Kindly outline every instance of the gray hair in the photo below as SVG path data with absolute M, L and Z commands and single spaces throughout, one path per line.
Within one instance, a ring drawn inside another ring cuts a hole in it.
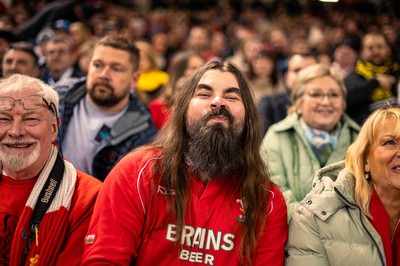
M 0 80 L 0 91 L 2 92 L 19 91 L 37 89 L 41 91 L 41 96 L 45 98 L 49 103 L 53 103 L 55 106 L 58 113 L 59 106 L 59 96 L 56 90 L 39 79 L 31 77 L 26 75 L 18 74 L 12 74 L 10 76 Z

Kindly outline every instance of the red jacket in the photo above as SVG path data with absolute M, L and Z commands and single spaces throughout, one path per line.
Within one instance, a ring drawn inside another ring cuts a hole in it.
M 72 196 L 71 205 L 69 209 L 62 206 L 58 209 L 45 214 L 40 225 L 38 241 L 39 247 L 35 248 L 36 242 L 32 242 L 30 251 L 24 264 L 21 261 L 25 247 L 27 230 L 33 210 L 25 205 L 27 196 L 23 197 L 16 188 L 8 187 L 14 191 L 14 194 L 2 195 L 0 203 L 4 200 L 9 200 L 12 196 L 21 198 L 22 202 L 17 204 L 25 209 L 22 211 L 3 209 L 7 204 L 1 204 L 0 209 L 1 213 L 13 213 L 17 211 L 18 226 L 14 227 L 15 232 L 9 232 L 14 235 L 11 247 L 6 247 L 9 251 L 9 265 L 35 265 L 34 262 L 37 261 L 37 265 L 80 265 L 83 251 L 83 246 L 84 238 L 88 228 L 94 205 L 101 183 L 100 181 L 81 172 L 77 171 L 77 176 L 75 190 Z M 68 219 L 62 228 L 63 233 L 54 228 L 60 224 L 59 219 Z
M 232 180 L 212 179 L 205 188 L 203 182 L 192 178 L 191 184 L 191 199 L 187 210 L 181 250 L 176 243 L 176 226 L 169 218 L 167 211 L 166 194 L 175 193 L 159 185 L 159 176 L 156 184 L 152 183 L 153 171 L 154 164 L 160 159 L 158 153 L 145 151 L 137 151 L 126 156 L 112 171 L 106 179 L 98 198 L 86 240 L 86 245 L 83 260 L 83 265 L 129 265 L 133 263 L 137 265 L 187 265 L 191 264 L 228 265 L 239 265 L 239 244 L 242 225 L 243 211 L 240 193 L 236 190 L 237 184 Z M 284 246 L 287 236 L 287 223 L 285 202 L 281 192 L 276 186 L 272 185 L 267 210 L 268 214 L 264 232 L 260 240 L 253 265 L 283 265 L 284 255 Z M 152 193 L 152 185 L 156 187 L 156 194 Z

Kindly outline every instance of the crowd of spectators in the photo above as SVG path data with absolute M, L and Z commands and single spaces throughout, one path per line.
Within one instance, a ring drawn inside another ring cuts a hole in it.
M 165 70 L 172 55 L 178 51 L 190 49 L 201 53 L 206 59 L 219 58 L 226 58 L 230 56 L 244 56 L 242 64 L 256 56 L 255 51 L 246 51 L 247 45 L 243 42 L 249 37 L 256 37 L 262 42 L 263 48 L 272 54 L 276 60 L 279 70 L 284 73 L 286 69 L 285 59 L 293 52 L 313 52 L 326 62 L 333 62 L 341 67 L 340 56 L 335 53 L 336 48 L 345 44 L 358 54 L 360 47 L 360 41 L 365 32 L 380 31 L 386 35 L 393 50 L 393 55 L 398 57 L 400 48 L 398 33 L 400 19 L 389 12 L 382 12 L 378 7 L 361 8 L 347 4 L 338 4 L 299 6 L 294 10 L 293 4 L 288 4 L 284 1 L 279 1 L 275 4 L 266 6 L 254 4 L 240 8 L 212 6 L 208 8 L 184 9 L 176 5 L 166 8 L 159 8 L 145 11 L 138 9 L 133 5 L 129 6 L 118 4 L 114 1 L 94 0 L 70 1 L 14 1 L 0 16 L 0 30 L 13 33 L 0 35 L 8 41 L 22 40 L 37 45 L 48 39 L 54 34 L 65 34 L 71 37 L 74 46 L 75 60 L 81 46 L 92 39 L 111 34 L 123 34 L 135 41 L 144 40 L 152 44 L 156 52 L 158 65 Z

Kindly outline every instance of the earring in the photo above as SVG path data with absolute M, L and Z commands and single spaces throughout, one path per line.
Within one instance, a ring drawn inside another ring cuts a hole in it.
M 368 171 L 365 175 L 366 180 L 369 180 L 370 178 L 370 174 Z

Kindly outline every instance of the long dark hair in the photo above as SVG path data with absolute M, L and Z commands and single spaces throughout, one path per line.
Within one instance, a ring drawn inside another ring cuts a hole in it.
M 208 71 L 214 69 L 232 73 L 236 77 L 241 91 L 246 113 L 243 133 L 243 156 L 244 166 L 239 175 L 239 180 L 241 195 L 244 200 L 245 219 L 240 240 L 240 255 L 243 263 L 251 264 L 253 254 L 260 236 L 256 232 L 263 232 L 266 218 L 266 207 L 268 200 L 268 190 L 270 183 L 269 174 L 260 154 L 259 150 L 262 139 L 261 127 L 258 118 L 256 106 L 253 100 L 252 92 L 243 74 L 231 63 L 209 62 L 187 78 L 176 94 L 170 120 L 162 130 L 153 143 L 154 147 L 163 151 L 163 159 L 157 169 L 162 176 L 161 182 L 169 189 L 175 190 L 175 195 L 170 195 L 168 202 L 177 226 L 180 230 L 178 236 L 180 236 L 184 225 L 186 203 L 190 198 L 190 178 L 185 169 L 185 153 L 187 152 L 189 139 L 185 124 L 189 102 L 192 98 L 198 83 L 202 76 Z

